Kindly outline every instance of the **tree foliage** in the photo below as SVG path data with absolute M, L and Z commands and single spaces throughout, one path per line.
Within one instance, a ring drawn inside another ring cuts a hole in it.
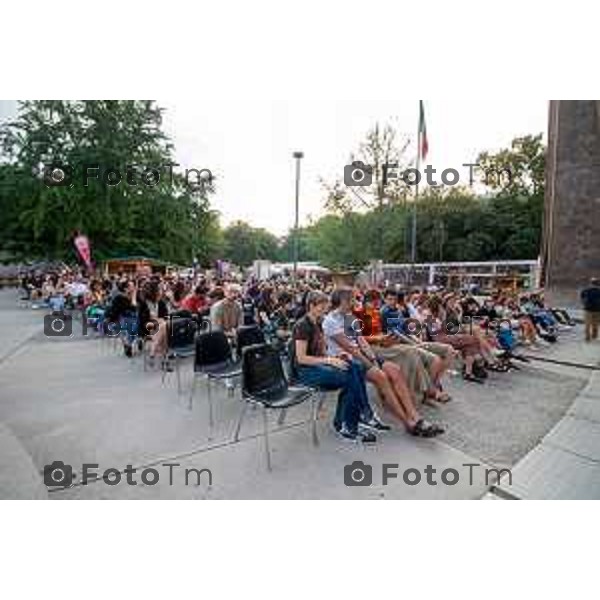
M 338 179 L 332 184 L 323 181 L 327 196 L 324 207 L 332 213 L 343 214 L 348 212 L 381 209 L 384 205 L 405 200 L 411 189 L 398 175 L 411 166 L 407 156 L 409 145 L 409 139 L 399 135 L 391 125 L 376 123 L 374 127 L 367 132 L 364 141 L 358 146 L 358 151 L 351 154 L 348 165 L 359 163 L 369 168 L 368 174 L 373 182 L 369 187 L 349 186 Z
M 534 259 L 539 255 L 544 194 L 545 150 L 541 135 L 514 138 L 510 147 L 495 153 L 483 152 L 478 157 L 480 180 L 474 187 L 421 187 L 417 209 L 417 260 L 421 262 L 518 259 Z M 378 193 L 379 186 L 375 178 L 370 197 L 376 199 L 367 206 L 354 204 L 349 195 L 353 193 L 339 181 L 328 187 L 326 206 L 331 213 L 305 229 L 312 242 L 306 245 L 311 249 L 310 257 L 331 266 L 363 265 L 375 257 L 390 262 L 409 262 L 409 244 L 414 194 L 403 188 L 396 188 L 396 193 L 385 189 L 383 193 Z M 366 162 L 368 154 L 375 157 L 382 147 L 380 129 L 368 133 L 359 154 Z M 363 199 L 369 195 L 362 191 Z
M 236 221 L 226 228 L 223 233 L 224 243 L 223 257 L 239 266 L 248 266 L 255 260 L 264 259 L 279 260 L 279 241 L 277 237 L 266 230 L 261 228 L 254 228 L 242 221 Z
M 0 129 L 2 160 L 0 167 L 0 210 L 4 217 L 0 226 L 0 242 L 4 251 L 17 258 L 66 258 L 70 251 L 69 239 L 76 229 L 89 235 L 97 259 L 117 254 L 143 254 L 182 264 L 189 264 L 195 256 L 205 263 L 213 258 L 213 242 L 218 236 L 218 218 L 210 209 L 208 198 L 213 189 L 211 185 L 189 186 L 178 167 L 173 167 L 173 147 L 162 130 L 162 110 L 152 101 L 29 101 L 21 103 L 18 117 Z M 52 165 L 68 166 L 74 174 L 71 185 L 49 187 L 44 183 L 43 170 Z M 119 185 L 107 185 L 101 178 L 108 168 L 117 168 L 123 177 Z M 143 185 L 141 177 L 145 168 L 159 168 L 160 180 L 147 179 L 152 185 Z M 84 186 L 83 170 L 85 165 L 100 165 L 97 178 L 90 177 Z M 136 165 L 136 185 L 130 185 L 126 180 L 127 165 Z

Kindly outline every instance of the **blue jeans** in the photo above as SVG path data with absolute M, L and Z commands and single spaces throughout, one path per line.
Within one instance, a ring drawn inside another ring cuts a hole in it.
M 65 305 L 65 301 L 63 296 L 53 296 L 48 299 L 48 303 L 50 307 L 53 312 L 63 312 Z
M 125 315 L 120 318 L 120 330 L 121 332 L 125 331 L 126 333 L 127 344 L 132 345 L 135 340 L 137 336 L 138 330 L 138 320 L 137 316 L 129 315 Z
M 357 432 L 359 419 L 369 420 L 374 416 L 369 404 L 364 375 L 364 369 L 360 363 L 353 361 L 345 371 L 328 365 L 304 366 L 298 366 L 298 380 L 306 385 L 327 390 L 340 390 L 336 412 L 334 419 L 334 428 L 339 429 L 343 424 L 350 432 Z
M 554 316 L 546 311 L 539 311 L 533 315 L 533 319 L 538 323 L 545 329 L 556 326 L 557 322 Z

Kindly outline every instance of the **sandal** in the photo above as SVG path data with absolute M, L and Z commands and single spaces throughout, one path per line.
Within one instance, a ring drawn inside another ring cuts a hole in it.
M 445 431 L 444 429 L 439 426 L 430 424 L 423 419 L 419 419 L 413 427 L 408 429 L 408 431 L 412 436 L 416 437 L 431 438 L 436 436 Z
M 486 369 L 495 372 L 507 372 L 510 368 L 507 364 L 503 363 L 492 363 L 486 365 Z
M 446 392 L 438 388 L 434 391 L 428 391 L 424 393 L 423 403 L 429 406 L 435 407 L 439 407 L 440 404 L 445 404 L 452 400 L 452 397 Z
M 439 390 L 445 399 L 446 400 L 439 400 L 443 403 L 446 403 L 452 400 L 452 396 L 445 391 L 443 387 L 441 382 L 438 382 L 436 385 L 437 390 Z
M 433 423 L 429 425 L 429 426 L 434 435 L 438 435 L 446 433 L 445 432 L 445 428 L 439 424 Z
M 445 391 L 440 389 L 435 399 L 436 401 L 440 403 L 445 404 L 451 401 L 452 399 L 451 395 L 446 392 Z
M 436 395 L 433 395 L 427 392 L 423 393 L 422 403 L 433 408 L 438 408 L 440 407 L 440 403 L 437 399 Z

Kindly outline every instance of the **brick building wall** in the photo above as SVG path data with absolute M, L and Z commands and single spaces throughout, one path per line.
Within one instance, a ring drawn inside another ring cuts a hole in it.
M 550 301 L 558 305 L 577 306 L 579 293 L 592 276 L 600 276 L 600 101 L 550 101 L 543 245 L 542 252 L 546 293 Z

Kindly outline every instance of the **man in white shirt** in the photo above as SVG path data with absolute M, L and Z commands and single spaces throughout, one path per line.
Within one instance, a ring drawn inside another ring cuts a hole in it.
M 85 295 L 88 291 L 88 286 L 82 281 L 79 278 L 67 286 L 67 292 L 75 298 Z

